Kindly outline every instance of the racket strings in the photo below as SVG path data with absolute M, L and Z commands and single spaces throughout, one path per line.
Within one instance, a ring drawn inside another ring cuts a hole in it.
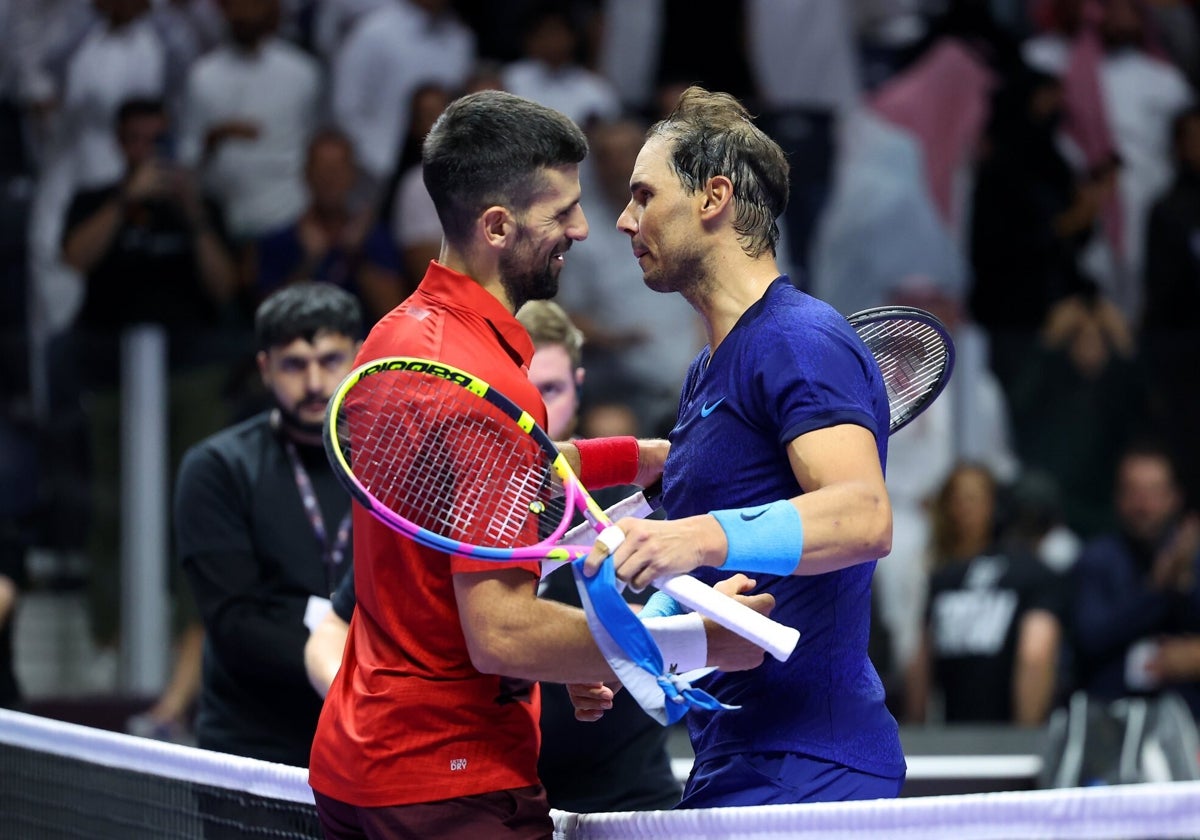
M 543 450 L 504 413 L 466 389 L 435 376 L 403 371 L 377 373 L 359 382 L 347 397 L 338 434 L 356 478 L 377 501 L 418 527 L 449 539 L 480 546 L 526 546 L 542 541 L 543 519 L 557 524 L 563 517 L 561 500 L 555 500 L 551 465 Z
M 890 410 L 890 425 L 894 428 L 925 403 L 930 394 L 935 392 L 949 361 L 944 337 L 938 329 L 922 321 L 905 319 L 889 319 L 856 328 L 878 363 L 888 395 Z

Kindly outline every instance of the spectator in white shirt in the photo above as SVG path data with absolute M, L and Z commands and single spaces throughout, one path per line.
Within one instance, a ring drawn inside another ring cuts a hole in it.
M 501 74 L 504 89 L 562 112 L 585 128 L 591 120 L 616 118 L 621 110 L 620 101 L 612 84 L 602 76 L 589 70 L 578 62 L 579 36 L 567 11 L 557 4 L 542 4 L 532 9 L 526 21 L 524 41 L 524 58 L 506 65 Z
M 135 96 L 154 97 L 163 95 L 166 75 L 166 56 L 164 48 L 147 15 L 151 0 L 105 0 L 95 4 L 102 16 L 80 45 L 68 64 L 63 93 L 63 131 L 68 141 L 75 184 L 79 187 L 92 187 L 119 177 L 124 168 L 123 158 L 113 136 L 112 127 L 117 109 L 122 102 Z
M 474 65 L 476 48 L 475 35 L 451 12 L 449 0 L 394 0 L 361 16 L 338 48 L 332 67 L 332 111 L 336 124 L 353 139 L 360 164 L 376 186 L 382 186 L 396 165 L 403 139 L 407 136 L 411 101 L 414 91 L 424 83 L 437 82 L 454 91 L 462 87 Z
M 228 41 L 195 62 L 189 75 L 184 110 L 184 131 L 178 151 L 181 161 L 201 169 L 206 189 L 221 206 L 230 235 L 242 241 L 277 227 L 300 215 L 307 199 L 302 176 L 306 149 L 321 112 L 322 72 L 317 62 L 304 52 L 274 35 L 279 19 L 279 0 L 221 0 L 228 28 Z
M 83 300 L 83 280 L 59 259 L 59 247 L 68 202 L 75 191 L 97 187 L 116 180 L 124 173 L 124 161 L 111 130 L 120 104 L 130 98 L 157 98 L 163 96 L 166 80 L 166 52 L 149 19 L 150 0 L 95 0 L 97 17 L 67 62 L 57 106 L 53 86 L 30 92 L 50 97 L 40 101 L 48 132 L 33 149 L 41 159 L 38 183 L 30 213 L 30 230 L 33 302 L 31 330 L 38 341 L 69 326 Z M 22 5 L 22 20 L 55 29 L 72 26 L 81 10 L 57 1 L 38 18 Z M 39 26 L 15 31 L 14 37 L 32 36 Z M 33 59 L 37 65 L 46 55 Z

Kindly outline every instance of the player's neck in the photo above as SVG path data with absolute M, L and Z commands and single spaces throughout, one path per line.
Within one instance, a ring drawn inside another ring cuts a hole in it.
M 748 258 L 743 253 L 726 259 L 716 259 L 711 269 L 711 280 L 702 301 L 693 304 L 700 313 L 705 323 L 710 347 L 714 351 L 734 327 L 743 314 L 764 295 L 767 289 L 780 273 L 773 256 L 769 254 L 754 259 Z
M 515 312 L 515 308 L 502 281 L 498 261 L 489 255 L 480 256 L 468 253 L 455 248 L 443 241 L 437 262 L 446 268 L 468 276 L 501 302 L 509 312 Z

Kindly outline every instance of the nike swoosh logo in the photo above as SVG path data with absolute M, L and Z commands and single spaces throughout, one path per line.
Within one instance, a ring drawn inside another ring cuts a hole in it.
M 743 521 L 750 522 L 760 517 L 768 510 L 765 506 L 752 512 L 744 510 L 740 512 L 740 517 Z
M 710 405 L 706 403 L 702 406 L 700 413 L 702 417 L 708 417 L 726 398 L 722 397 Z

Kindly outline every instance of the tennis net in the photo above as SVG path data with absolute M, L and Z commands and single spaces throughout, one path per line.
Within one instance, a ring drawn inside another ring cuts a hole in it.
M 3 836 L 15 840 L 52 840 L 60 837 L 111 840 L 237 840 L 241 838 L 276 838 L 284 840 L 322 837 L 305 770 L 252 760 L 0 710 L 0 818 Z
M 7 840 L 55 840 L 59 838 L 142 840 L 269 838 L 321 838 L 306 770 L 241 758 L 0 710 L 0 833 Z M 598 840 L 624 838 L 804 838 L 811 840 L 863 837 L 910 838 L 924 840 L 1010 840 L 1014 838 L 1077 838 L 1081 840 L 1200 837 L 1200 781 L 1102 787 L 918 797 L 862 802 L 594 814 L 554 813 L 556 840 Z

